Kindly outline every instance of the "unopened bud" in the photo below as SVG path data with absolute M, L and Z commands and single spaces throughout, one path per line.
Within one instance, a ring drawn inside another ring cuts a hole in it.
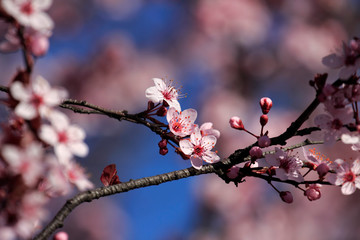
M 167 112 L 167 111 L 166 107 L 163 106 L 162 105 L 156 113 L 156 115 L 161 117 L 166 116 Z
M 53 238 L 53 240 L 68 240 L 68 234 L 66 232 L 62 231 L 57 233 L 56 233 Z
M 166 155 L 168 152 L 168 148 L 166 147 L 164 148 L 160 148 L 159 153 L 162 155 Z
M 268 120 L 268 116 L 265 114 L 263 114 L 260 118 L 260 122 L 261 126 L 265 126 L 267 124 Z
M 318 165 L 316 169 L 317 172 L 319 176 L 319 178 L 323 178 L 329 171 L 330 170 L 329 166 L 325 163 L 322 163 Z
M 38 35 L 31 37 L 30 44 L 30 48 L 32 53 L 37 57 L 38 57 L 42 56 L 46 54 L 49 48 L 49 42 L 48 37 L 41 35 L 38 34 Z
M 267 97 L 264 97 L 260 99 L 260 104 L 263 114 L 267 114 L 270 110 L 272 106 L 272 101 L 271 99 Z
M 244 130 L 244 126 L 242 121 L 239 117 L 233 116 L 235 117 L 231 117 L 229 122 L 231 127 L 236 129 L 243 130 Z
M 266 135 L 259 137 L 258 142 L 259 147 L 263 148 L 266 147 L 270 146 L 271 142 L 270 138 Z
M 155 105 L 152 101 L 148 101 L 147 111 L 148 110 L 149 110 L 153 109 Z
M 167 146 L 167 139 L 162 139 L 158 144 L 159 148 L 166 148 Z
M 263 157 L 263 153 L 260 147 L 255 146 L 251 148 L 249 152 L 250 156 L 251 156 L 252 160 L 255 160 Z
M 233 179 L 237 178 L 239 174 L 239 167 L 235 166 L 233 166 L 229 169 L 228 169 L 226 174 L 228 178 Z
M 289 203 L 289 204 L 293 202 L 293 197 L 291 193 L 292 192 L 287 191 L 283 191 L 279 193 L 280 197 L 285 203 Z
M 320 187 L 322 186 L 319 184 L 311 184 L 308 189 L 304 192 L 304 194 L 308 199 L 309 201 L 313 201 L 319 199 L 321 196 Z

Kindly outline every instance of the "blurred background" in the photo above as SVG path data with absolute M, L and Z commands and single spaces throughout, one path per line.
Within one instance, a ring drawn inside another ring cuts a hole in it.
M 174 79 L 174 83 L 188 97 L 179 99 L 182 109 L 195 108 L 198 112 L 197 124 L 211 121 L 221 133 L 216 149 L 221 157 L 226 157 L 236 150 L 254 142 L 253 138 L 228 126 L 229 118 L 236 115 L 242 118 L 246 128 L 258 134 L 260 130 L 258 119 L 261 114 L 258 101 L 263 96 L 271 97 L 274 104 L 269 114 L 269 123 L 266 129 L 271 137 L 282 133 L 312 100 L 315 92 L 307 83 L 317 73 L 329 72 L 330 81 L 336 79 L 336 71 L 330 71 L 321 64 L 321 58 L 341 48 L 342 41 L 348 42 L 353 36 L 360 36 L 360 0 L 305 0 L 301 1 L 279 0 L 194 0 L 176 1 L 154 0 L 55 0 L 49 12 L 55 23 L 55 28 L 50 41 L 50 50 L 46 56 L 37 60 L 34 74 L 41 74 L 54 85 L 61 85 L 69 90 L 71 98 L 83 100 L 102 107 L 135 113 L 146 109 L 145 89 L 153 85 L 152 77 Z M 72 239 L 103 240 L 139 239 L 154 240 L 183 240 L 312 239 L 359 239 L 360 229 L 357 224 L 360 220 L 359 190 L 349 197 L 341 195 L 340 189 L 335 187 L 322 187 L 322 198 L 314 202 L 308 201 L 301 192 L 290 186 L 277 184 L 278 189 L 292 191 L 295 199 L 293 204 L 282 203 L 276 192 L 265 182 L 257 179 L 250 179 L 236 187 L 213 176 L 204 175 L 112 196 L 81 205 L 66 219 L 64 228 Z M 183 160 L 170 149 L 166 156 L 159 155 L 158 143 L 160 138 L 144 127 L 99 116 L 82 116 L 67 112 L 73 121 L 86 129 L 90 154 L 86 159 L 77 159 L 88 171 L 94 184 L 98 187 L 102 186 L 99 178 L 104 167 L 112 163 L 116 164 L 121 182 L 190 167 L 190 162 Z M 23 64 L 20 52 L 0 55 L 1 84 L 6 85 L 19 67 Z M 349 147 L 340 145 L 335 148 L 315 147 L 332 159 L 351 157 Z M 49 207 L 52 216 L 66 202 L 64 198 L 53 202 Z M 322 138 L 314 134 L 313 139 Z M 313 126 L 311 119 L 307 126 Z

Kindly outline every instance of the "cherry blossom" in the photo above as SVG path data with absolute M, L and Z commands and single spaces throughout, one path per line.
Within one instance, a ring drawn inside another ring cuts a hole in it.
M 187 109 L 181 112 L 179 112 L 173 107 L 172 107 L 168 110 L 167 115 L 167 120 L 169 124 L 169 128 L 171 132 L 175 135 L 180 137 L 184 137 L 190 135 L 194 129 L 195 128 L 195 124 L 194 123 L 196 119 L 197 115 L 197 111 L 194 109 Z
M 180 140 L 179 145 L 184 154 L 192 156 L 190 158 L 192 166 L 197 169 L 201 169 L 204 161 L 208 163 L 213 163 L 219 161 L 220 157 L 216 153 L 211 151 L 216 143 L 217 139 L 214 135 L 202 136 L 198 127 L 191 134 L 189 139 L 184 139 Z
M 360 134 L 358 132 L 351 134 L 345 133 L 341 135 L 341 141 L 346 144 L 351 144 L 352 146 L 352 150 L 357 151 L 359 151 L 360 145 Z
M 41 76 L 37 76 L 30 86 L 26 87 L 23 83 L 17 81 L 11 84 L 10 88 L 10 92 L 13 98 L 19 101 L 19 102 L 15 109 L 15 114 L 27 120 L 31 120 L 39 115 L 45 117 L 49 115 L 51 108 L 61 103 L 62 99 L 66 98 L 67 94 L 65 90 L 58 88 L 51 88 L 48 82 Z
M 221 137 L 220 136 L 220 131 L 217 130 L 213 128 L 213 123 L 209 122 L 205 122 L 207 123 L 203 123 L 200 127 L 200 131 L 203 137 L 204 136 L 209 135 L 213 135 L 217 138 Z
M 356 188 L 360 189 L 360 160 L 358 159 L 357 159 L 352 163 L 352 167 L 350 168 L 349 164 L 341 159 L 337 159 L 336 161 L 335 159 L 335 169 L 336 174 L 330 174 L 328 178 L 329 182 L 333 184 L 338 186 L 342 186 L 341 188 L 341 192 L 345 195 L 349 195 L 355 192 Z
M 180 104 L 177 99 L 178 99 L 179 94 L 177 89 L 169 84 L 167 85 L 164 80 L 157 78 L 153 78 L 153 80 L 155 84 L 155 86 L 147 88 L 145 93 L 146 97 L 150 99 L 152 102 L 156 103 L 160 103 L 164 101 L 168 104 L 170 108 L 173 107 L 178 111 L 180 112 L 181 110 Z
M 54 147 L 55 153 L 58 158 L 60 162 L 66 164 L 71 159 L 73 155 L 81 157 L 85 157 L 88 153 L 88 146 L 84 143 L 85 135 L 84 130 L 79 127 L 75 125 L 70 125 L 69 120 L 66 115 L 62 113 L 57 111 L 53 111 L 49 117 L 51 125 L 45 124 L 40 127 L 39 137 L 45 142 L 49 144 Z
M 43 150 L 41 146 L 34 143 L 23 149 L 18 147 L 14 145 L 4 145 L 2 149 L 2 154 L 9 165 L 10 170 L 14 174 L 20 174 L 23 179 L 25 184 L 32 187 L 37 183 L 39 179 L 42 175 L 44 171 L 42 161 L 43 154 Z
M 94 186 L 88 179 L 88 178 L 85 173 L 83 168 L 78 164 L 74 162 L 70 162 L 70 163 L 66 165 L 65 173 L 70 183 L 71 182 L 73 184 L 81 191 L 87 190 L 93 188 Z
M 50 17 L 46 13 L 42 12 L 46 10 L 52 5 L 52 0 L 2 0 L 1 4 L 3 8 L 7 13 L 13 17 L 21 24 L 27 27 L 30 27 L 38 31 L 43 32 L 48 32 L 52 30 L 54 24 Z
M 236 129 L 243 130 L 244 130 L 244 126 L 242 121 L 239 117 L 235 116 L 234 116 L 230 118 L 229 122 L 231 127 Z
M 303 165 L 303 162 L 298 158 L 289 154 L 289 152 L 285 152 L 281 149 L 276 147 L 275 149 L 275 153 L 273 154 L 269 154 L 265 155 L 266 162 L 272 166 L 276 167 L 275 172 L 276 170 L 276 175 L 279 179 L 284 180 L 293 180 L 299 182 L 303 182 L 304 178 L 303 177 L 299 171 Z
M 324 57 L 322 61 L 324 65 L 325 65 L 331 68 L 341 68 L 341 69 L 339 73 L 339 77 L 343 79 L 347 79 L 353 74 L 360 68 L 360 40 L 357 38 L 355 38 L 351 40 L 349 45 L 343 43 L 343 51 L 340 53 L 334 53 Z

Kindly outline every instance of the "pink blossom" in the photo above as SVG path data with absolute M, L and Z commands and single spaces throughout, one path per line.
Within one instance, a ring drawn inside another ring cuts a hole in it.
M 184 137 L 191 134 L 194 129 L 195 125 L 194 123 L 196 119 L 197 115 L 197 111 L 194 109 L 187 109 L 181 112 L 178 112 L 174 107 L 170 107 L 167 113 L 167 120 L 169 124 L 169 128 L 172 133 L 177 136 Z
M 349 165 L 349 164 L 341 159 L 337 159 L 336 161 L 335 159 L 335 169 L 336 174 L 330 174 L 328 178 L 329 182 L 333 184 L 338 186 L 342 186 L 341 188 L 341 192 L 345 195 L 349 195 L 355 192 L 356 188 L 360 189 L 360 160 L 356 159 L 353 163 L 351 169 Z
M 44 170 L 42 160 L 43 155 L 43 151 L 41 146 L 34 143 L 23 149 L 13 145 L 4 145 L 2 149 L 2 154 L 4 158 L 9 165 L 9 170 L 14 174 L 20 174 L 23 179 L 25 184 L 32 187 L 35 186 L 42 175 Z
M 38 31 L 43 32 L 50 32 L 52 29 L 54 24 L 50 17 L 45 13 L 43 11 L 47 10 L 50 6 L 52 4 L 52 0 L 2 0 L 1 4 L 3 8 L 7 13 L 13 17 L 21 24 L 27 27 L 30 27 Z
M 328 173 L 330 169 L 329 165 L 330 163 L 329 159 L 325 156 L 319 153 L 315 153 L 315 148 L 313 149 L 309 149 L 309 152 L 305 151 L 305 148 L 301 148 L 303 149 L 303 153 L 306 161 L 310 162 L 313 165 L 317 172 L 320 178 L 322 178 Z
M 206 136 L 202 136 L 198 127 L 191 134 L 189 139 L 184 139 L 180 140 L 179 145 L 184 154 L 192 156 L 190 158 L 193 167 L 197 169 L 201 169 L 203 164 L 203 160 L 208 163 L 213 163 L 220 160 L 220 158 L 215 152 L 210 151 L 215 145 L 217 140 L 215 136 L 211 135 Z
M 342 79 L 347 79 L 353 74 L 360 68 L 360 53 L 359 48 L 360 40 L 356 38 L 355 38 L 351 40 L 349 45 L 343 43 L 343 51 L 340 53 L 334 53 L 324 57 L 322 61 L 324 65 L 325 65 L 331 68 L 341 68 L 340 72 L 339 73 L 339 77 Z
M 155 86 L 148 88 L 145 93 L 146 97 L 155 103 L 159 103 L 164 101 L 168 104 L 170 108 L 173 107 L 178 111 L 180 112 L 181 110 L 180 104 L 177 99 L 178 99 L 179 93 L 178 95 L 178 90 L 169 84 L 167 85 L 164 81 L 164 80 L 157 78 L 153 78 L 153 80 L 155 84 Z
M 203 123 L 200 127 L 200 131 L 202 135 L 202 136 L 211 135 L 215 136 L 217 138 L 221 137 L 220 136 L 220 131 L 217 130 L 213 128 L 213 123 L 209 122 L 205 122 L 207 123 Z
M 79 127 L 75 125 L 70 125 L 69 120 L 66 115 L 62 113 L 57 111 L 53 111 L 49 117 L 49 119 L 52 125 L 45 124 L 40 127 L 39 137 L 45 142 L 49 144 L 54 147 L 55 153 L 59 160 L 61 162 L 66 164 L 72 157 L 73 155 L 81 157 L 85 157 L 88 153 L 88 146 L 84 143 L 85 135 L 84 130 Z
M 299 171 L 303 165 L 303 162 L 298 158 L 289 154 L 289 152 L 285 152 L 281 149 L 276 147 L 275 149 L 275 153 L 273 154 L 269 154 L 265 155 L 266 162 L 272 166 L 276 167 L 275 172 L 276 170 L 276 175 L 279 179 L 284 180 L 293 180 L 299 182 L 303 182 L 304 178 L 303 177 Z
M 78 164 L 74 162 L 70 162 L 70 163 L 66 165 L 66 175 L 70 183 L 71 182 L 73 184 L 81 191 L 87 190 L 93 188 L 94 186 L 88 179 L 88 178 L 85 173 L 83 168 Z
M 250 155 L 252 159 L 256 159 L 255 160 L 263 157 L 263 153 L 260 147 L 255 146 L 251 148 L 249 152 Z
M 67 96 L 67 92 L 62 89 L 51 88 L 48 82 L 41 76 L 37 76 L 30 86 L 25 87 L 23 83 L 17 81 L 13 83 L 10 87 L 10 91 L 13 98 L 19 101 L 19 102 L 15 109 L 15 113 L 19 116 L 27 120 L 31 120 L 39 115 L 43 117 L 49 115 L 51 108 L 61 103 L 62 99 L 63 99 Z

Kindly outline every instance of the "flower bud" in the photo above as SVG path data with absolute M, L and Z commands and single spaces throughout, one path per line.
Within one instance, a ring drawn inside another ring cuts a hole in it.
M 287 191 L 283 191 L 279 193 L 280 197 L 285 203 L 289 203 L 289 204 L 293 202 L 293 197 L 291 193 L 292 192 Z
M 259 147 L 263 148 L 266 147 L 270 146 L 271 142 L 270 138 L 266 135 L 259 137 L 258 142 Z
M 330 170 L 329 166 L 325 163 L 322 163 L 318 165 L 316 169 L 317 172 L 319 176 L 319 178 L 323 178 L 329 171 Z
M 263 157 L 263 153 L 260 147 L 255 146 L 251 148 L 249 152 L 250 155 L 253 160 L 255 160 Z
M 226 174 L 228 178 L 233 179 L 237 178 L 239 174 L 239 167 L 235 166 L 233 166 L 229 169 L 228 169 Z
M 159 148 L 166 148 L 167 146 L 167 139 L 162 139 L 158 144 Z
M 244 126 L 241 119 L 239 117 L 233 116 L 235 117 L 231 117 L 229 122 L 231 127 L 236 129 L 243 130 L 244 130 Z
M 271 99 L 267 97 L 264 97 L 260 99 L 260 104 L 263 114 L 267 114 L 270 110 L 272 106 L 272 101 Z
M 161 106 L 156 113 L 156 115 L 161 117 L 166 116 L 167 112 L 167 111 L 166 107 L 162 106 Z
M 265 114 L 263 114 L 260 118 L 260 122 L 261 126 L 265 126 L 267 124 L 268 120 L 268 116 Z
M 68 240 L 68 234 L 66 232 L 62 231 L 57 233 L 56 233 L 53 238 L 53 240 Z
M 148 101 L 147 111 L 148 110 L 150 110 L 154 108 L 155 106 L 155 105 L 152 101 Z
M 46 54 L 49 48 L 49 42 L 48 37 L 41 35 L 37 34 L 36 36 L 31 37 L 30 46 L 31 51 L 37 58 Z
M 321 196 L 320 187 L 322 186 L 319 184 L 311 184 L 308 189 L 304 192 L 304 194 L 308 199 L 309 201 L 313 201 L 319 199 Z
M 162 155 L 166 155 L 168 152 L 168 148 L 166 147 L 164 148 L 160 148 L 159 153 Z

